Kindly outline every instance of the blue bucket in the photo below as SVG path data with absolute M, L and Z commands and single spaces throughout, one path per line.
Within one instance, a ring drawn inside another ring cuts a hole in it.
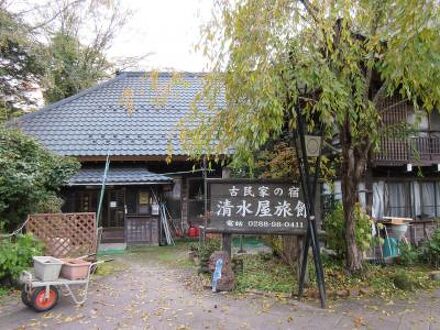
M 390 238 L 392 237 L 388 238 L 385 238 L 383 248 L 383 252 L 384 258 L 389 257 L 394 257 L 399 255 L 398 242 L 395 238 Z

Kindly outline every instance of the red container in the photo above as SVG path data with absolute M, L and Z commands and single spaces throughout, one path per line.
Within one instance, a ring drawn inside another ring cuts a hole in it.
M 61 276 L 68 279 L 73 280 L 77 280 L 86 278 L 88 274 L 89 267 L 91 263 L 80 259 L 61 259 L 64 263 L 61 269 Z
M 194 237 L 198 237 L 199 233 L 198 230 L 198 228 L 194 227 L 190 227 L 188 230 L 188 236 L 194 238 Z

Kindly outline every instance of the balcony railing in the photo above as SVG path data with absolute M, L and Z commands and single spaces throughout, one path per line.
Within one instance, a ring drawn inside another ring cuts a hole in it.
M 383 137 L 380 142 L 380 151 L 375 154 L 375 163 L 380 164 L 384 164 L 395 165 L 408 163 L 421 164 L 427 164 L 440 163 L 440 136 L 435 134 L 430 134 L 427 136 L 410 137 L 406 139 L 397 138 Z

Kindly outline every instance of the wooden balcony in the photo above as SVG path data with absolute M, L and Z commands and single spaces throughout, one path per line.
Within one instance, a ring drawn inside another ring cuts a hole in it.
M 377 165 L 403 165 L 409 163 L 419 165 L 428 165 L 440 163 L 440 132 L 429 132 L 424 136 L 410 137 L 406 139 L 385 137 L 381 138 L 380 145 L 380 151 L 375 154 L 373 162 Z

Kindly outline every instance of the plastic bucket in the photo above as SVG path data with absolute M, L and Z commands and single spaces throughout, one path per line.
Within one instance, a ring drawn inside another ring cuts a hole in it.
M 56 258 L 49 256 L 33 256 L 34 265 L 34 269 L 36 277 L 43 281 L 53 281 L 58 279 L 63 263 L 62 261 Z
M 389 257 L 394 257 L 399 255 L 399 251 L 397 241 L 395 238 L 387 238 L 384 240 L 383 251 L 384 258 Z

